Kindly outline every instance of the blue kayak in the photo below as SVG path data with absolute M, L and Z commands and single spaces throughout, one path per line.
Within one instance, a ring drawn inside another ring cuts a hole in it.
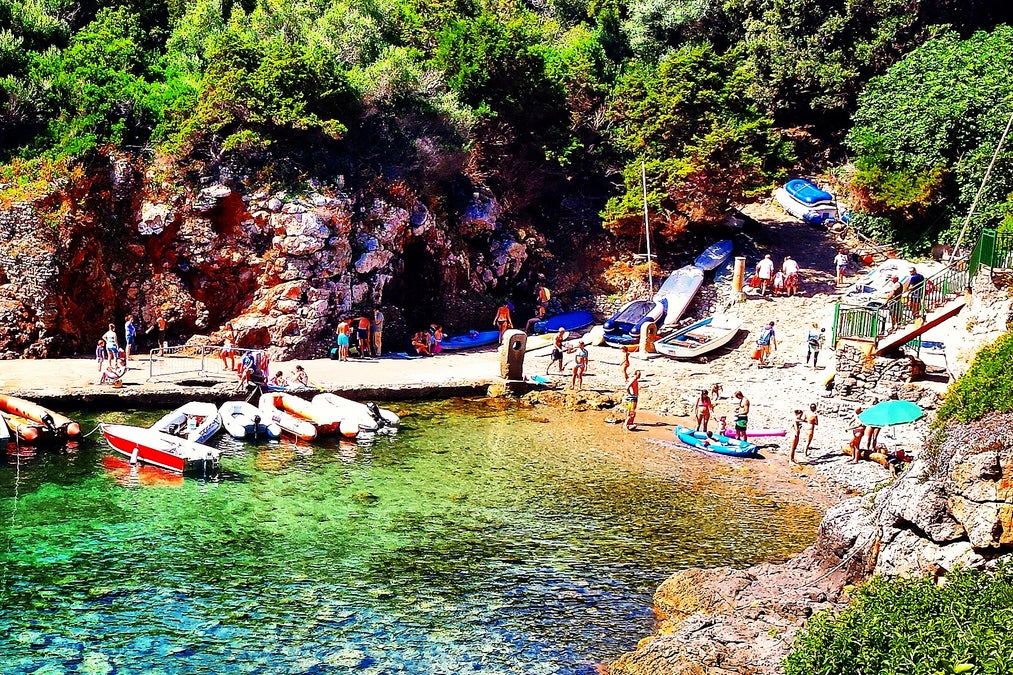
M 594 317 L 590 312 L 584 311 L 574 311 L 552 316 L 546 320 L 535 323 L 534 330 L 536 334 L 557 332 L 561 327 L 566 331 L 574 331 L 589 327 L 594 323 Z
M 711 432 L 709 436 L 703 432 L 691 430 L 682 426 L 677 426 L 674 432 L 677 438 L 682 442 L 694 448 L 731 456 L 742 457 L 755 457 L 758 453 L 758 445 Z
M 811 182 L 803 179 L 796 178 L 788 181 L 784 188 L 791 197 L 805 205 L 810 206 L 814 206 L 818 204 L 835 204 L 833 195 L 821 189 Z
M 703 251 L 695 260 L 695 266 L 706 271 L 714 270 L 727 260 L 733 251 L 733 242 L 730 240 L 722 240 L 713 244 Z
M 444 338 L 441 344 L 442 350 L 446 351 L 461 350 L 479 347 L 499 343 L 499 330 L 492 330 L 490 331 L 471 331 L 466 334 Z

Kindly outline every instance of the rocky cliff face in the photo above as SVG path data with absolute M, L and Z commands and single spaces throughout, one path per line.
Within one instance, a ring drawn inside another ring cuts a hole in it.
M 1013 553 L 1013 438 L 1009 434 L 1013 414 L 993 414 L 972 425 L 953 425 L 889 486 L 874 494 L 849 499 L 829 510 L 821 524 L 815 545 L 784 565 L 760 565 L 747 569 L 688 570 L 674 575 L 655 594 L 655 608 L 662 619 L 658 634 L 609 666 L 611 675 L 639 675 L 729 673 L 777 674 L 797 632 L 812 613 L 846 603 L 845 587 L 873 575 L 941 575 L 956 567 L 990 568 Z
M 240 346 L 273 347 L 282 357 L 322 356 L 331 345 L 334 327 L 341 318 L 383 308 L 390 339 L 452 315 L 461 331 L 491 323 L 494 306 L 512 287 L 531 287 L 546 242 L 538 233 L 516 232 L 504 224 L 503 210 L 494 197 L 476 192 L 460 212 L 438 214 L 404 184 L 394 181 L 353 192 L 344 189 L 341 179 L 330 185 L 318 184 L 304 194 L 249 189 L 238 183 L 206 183 L 202 189 L 188 189 L 150 168 L 115 157 L 102 170 L 52 189 L 45 197 L 11 204 L 0 211 L 0 357 L 59 356 L 90 352 L 110 322 L 121 328 L 126 314 L 133 314 L 142 331 L 163 313 L 176 340 L 216 332 L 230 320 L 239 334 Z

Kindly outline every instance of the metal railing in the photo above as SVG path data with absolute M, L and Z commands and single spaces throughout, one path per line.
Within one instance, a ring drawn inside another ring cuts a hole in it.
M 148 380 L 178 380 L 186 378 L 203 379 L 238 380 L 238 373 L 236 369 L 245 353 L 259 354 L 265 351 L 232 347 L 230 355 L 224 346 L 214 345 L 181 345 L 159 349 L 152 349 L 149 353 L 149 373 Z
M 964 293 L 970 282 L 971 277 L 968 265 L 958 262 L 944 269 L 902 294 L 884 303 L 872 302 L 864 306 L 846 306 L 836 305 L 833 338 L 835 343 L 840 338 L 857 338 L 876 342 L 912 323 Z

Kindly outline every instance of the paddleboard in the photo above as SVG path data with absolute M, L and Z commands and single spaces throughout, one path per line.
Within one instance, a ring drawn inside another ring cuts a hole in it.
M 442 350 L 446 351 L 461 350 L 495 344 L 499 342 L 499 330 L 492 330 L 490 331 L 471 331 L 466 334 L 444 338 L 441 344 Z
M 786 435 L 786 430 L 782 429 L 761 429 L 763 428 L 754 430 L 752 429 L 747 429 L 747 437 L 782 437 Z M 735 437 L 736 430 L 730 427 L 725 429 L 722 433 L 733 438 Z
M 553 333 L 562 328 L 567 331 L 574 331 L 589 327 L 594 323 L 594 317 L 590 312 L 584 311 L 574 311 L 561 314 L 555 315 L 544 321 L 537 322 L 534 327 L 535 334 L 546 333 Z
M 727 239 L 716 242 L 703 251 L 695 260 L 695 266 L 706 271 L 714 270 L 727 260 L 731 254 L 733 249 L 733 242 Z

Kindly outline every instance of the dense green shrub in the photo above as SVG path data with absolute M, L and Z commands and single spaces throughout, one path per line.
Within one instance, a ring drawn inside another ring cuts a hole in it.
M 983 348 L 978 352 L 968 371 L 951 385 L 937 414 L 936 423 L 940 426 L 951 420 L 963 423 L 971 422 L 980 419 L 989 412 L 996 411 L 1005 412 L 1013 410 L 1013 331 L 1007 333 L 994 343 Z
M 785 662 L 786 675 L 948 675 L 958 673 L 970 675 L 1007 675 L 1013 671 L 1013 642 L 1009 639 L 1013 626 L 1013 573 L 1006 568 L 993 573 L 956 570 L 948 575 L 942 586 L 927 578 L 911 580 L 875 578 L 857 590 L 850 606 L 838 615 L 828 612 L 815 615 L 795 642 L 794 649 Z

